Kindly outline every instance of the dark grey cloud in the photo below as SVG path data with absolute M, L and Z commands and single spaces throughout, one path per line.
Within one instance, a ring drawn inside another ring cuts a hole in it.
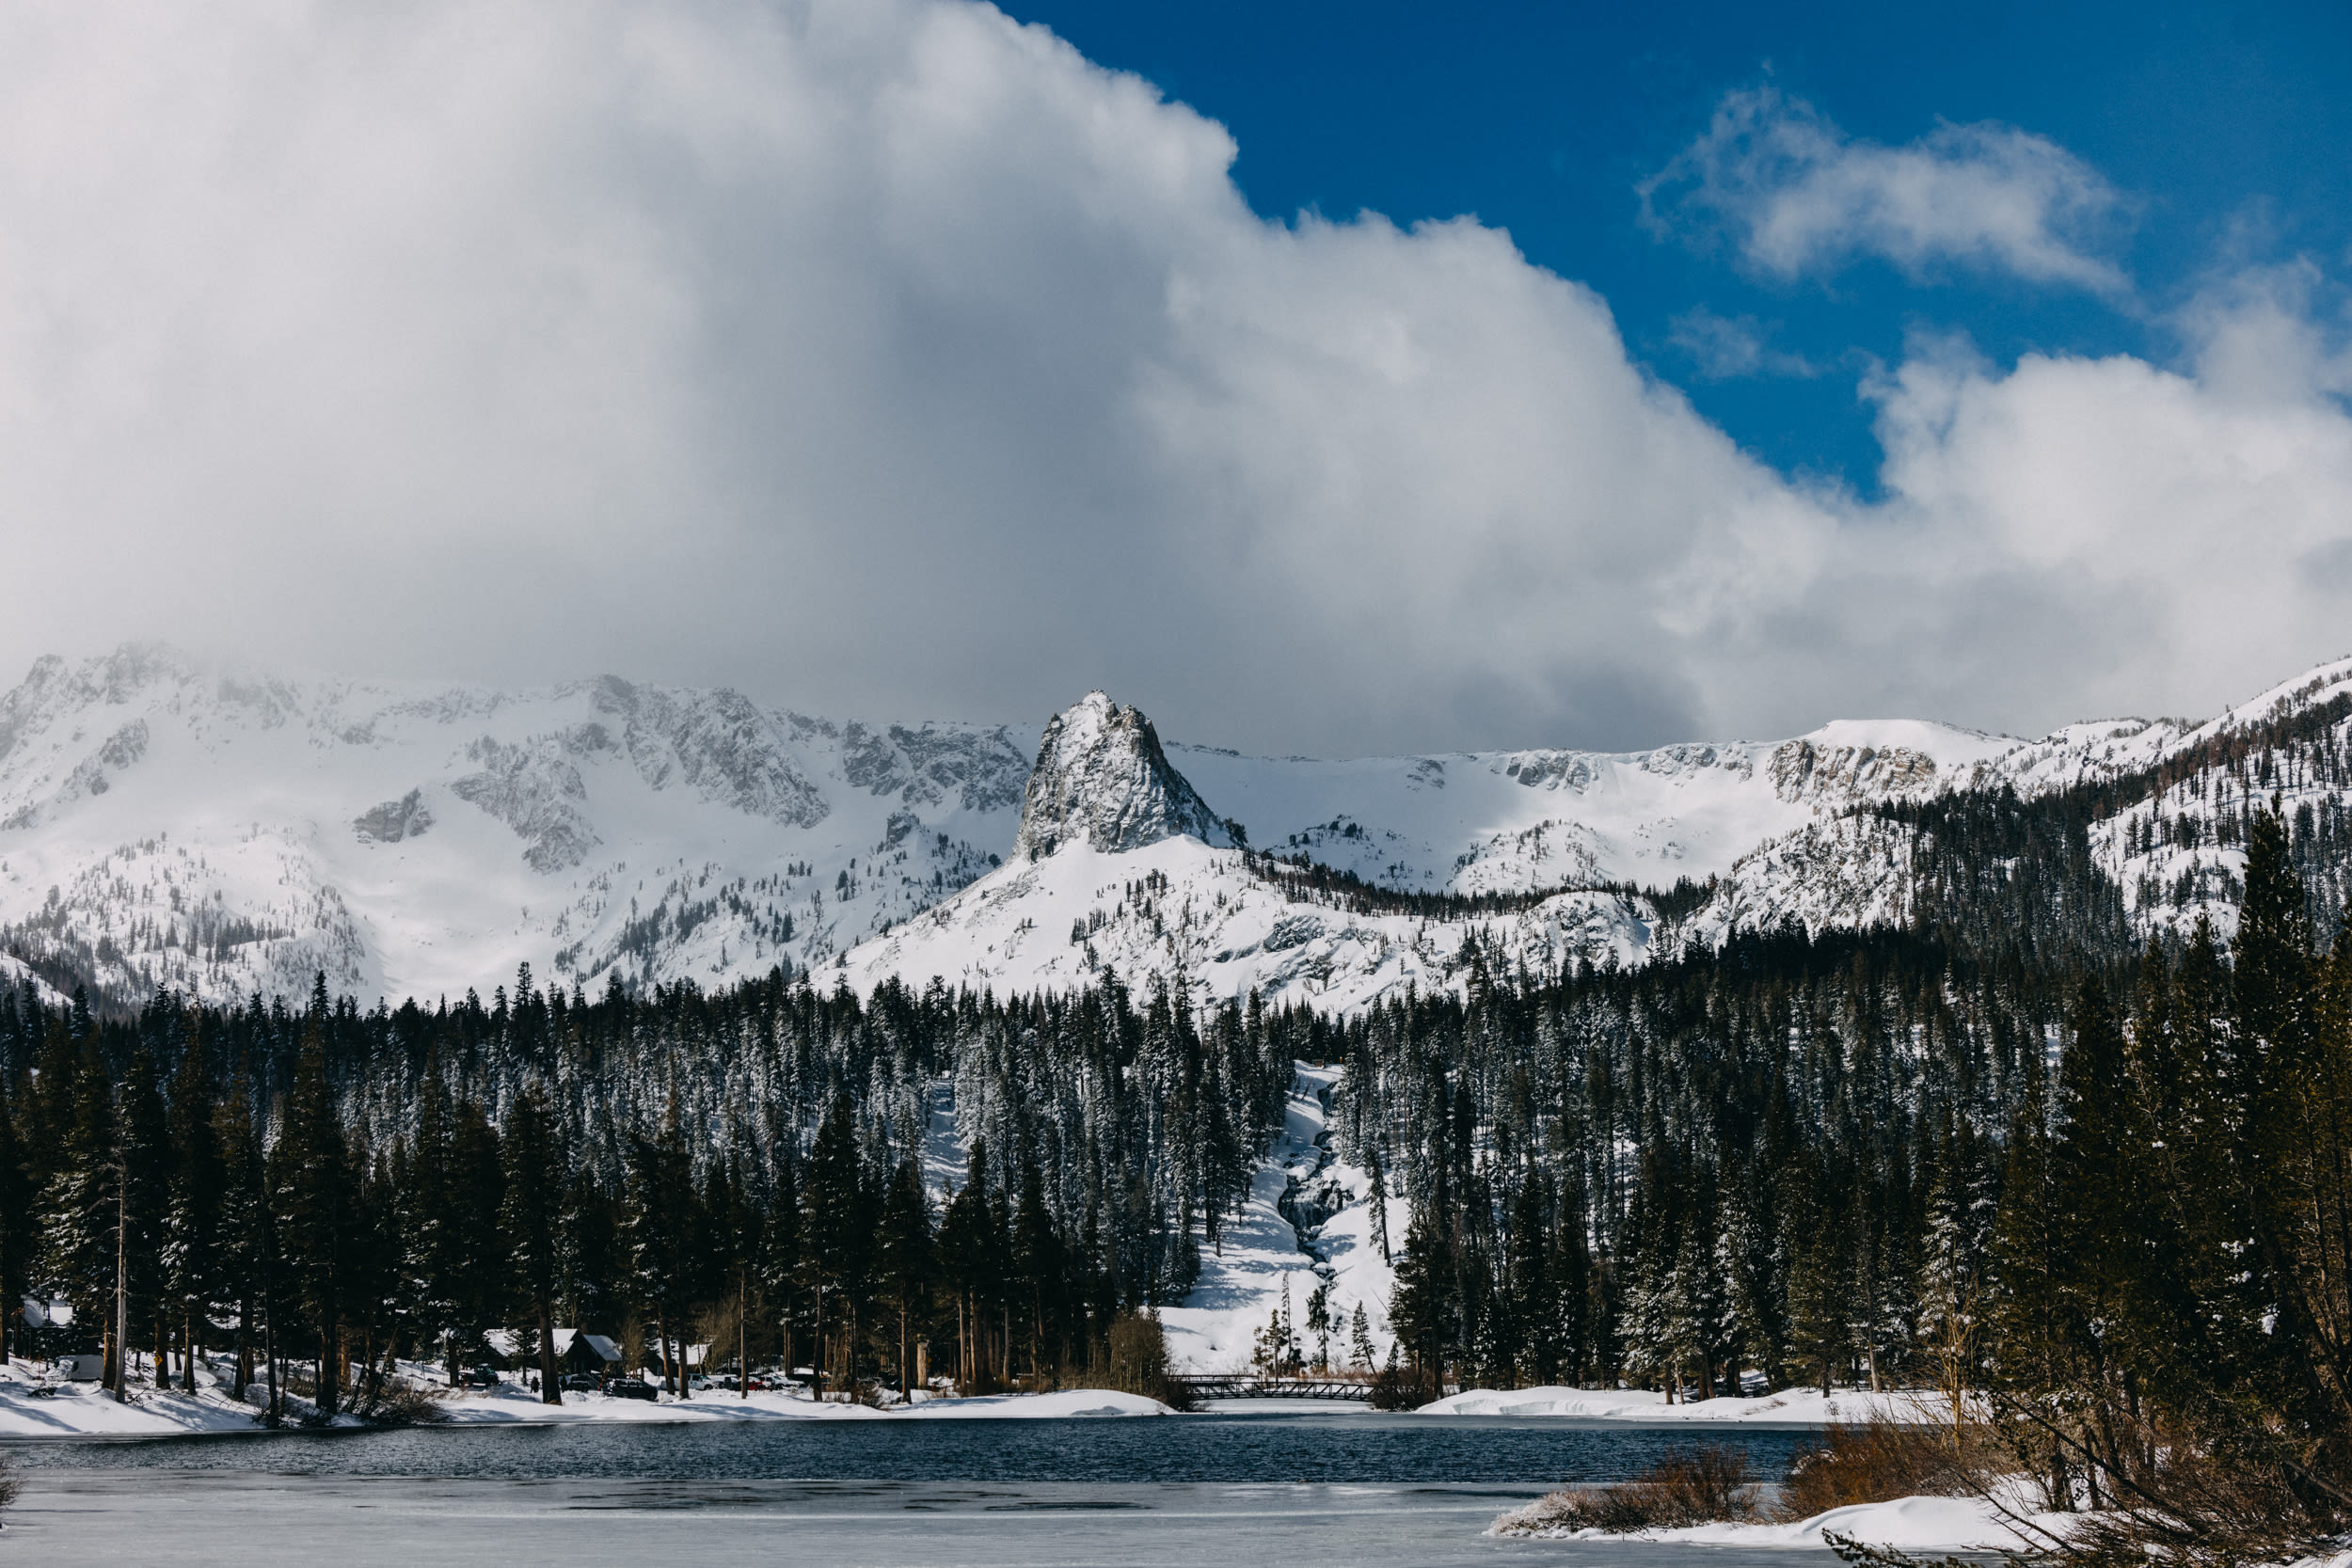
M 1534 266 L 1477 223 L 1261 222 L 1233 189 L 1224 130 L 985 8 L 900 0 L 646 7 L 580 4 L 200 10 L 80 4 L 0 11 L 0 544 L 11 569 L 0 668 L 143 636 L 291 668 L 535 683 L 598 670 L 739 687 L 831 713 L 1037 719 L 1095 685 L 1146 707 L 1168 736 L 1255 748 L 1333 752 L 1789 732 L 1836 714 L 1905 712 L 2028 727 L 2108 709 L 2210 707 L 2337 650 L 2344 592 L 2296 577 L 2346 535 L 2352 476 L 2337 351 L 2290 289 L 2234 286 L 2201 305 L 2188 362 L 2032 360 L 2005 372 L 1925 348 L 1871 382 L 1890 463 L 1882 504 L 1792 482 L 1753 460 L 1626 354 L 1605 300 Z

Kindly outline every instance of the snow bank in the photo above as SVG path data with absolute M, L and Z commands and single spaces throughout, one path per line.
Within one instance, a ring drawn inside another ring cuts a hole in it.
M 492 1389 L 443 1398 L 444 1421 L 453 1425 L 538 1425 L 599 1422 L 677 1423 L 755 1420 L 851 1420 L 968 1418 L 1053 1418 L 1167 1415 L 1173 1412 L 1155 1400 L 1112 1390 L 1066 1390 L 1044 1394 L 925 1400 L 910 1407 L 879 1408 L 854 1403 L 816 1402 L 798 1390 L 755 1391 L 748 1397 L 715 1389 L 683 1401 L 664 1396 L 657 1401 L 619 1399 L 595 1393 L 567 1393 L 562 1406 L 544 1405 L 536 1394 L 512 1383 Z
M 927 1401 L 905 1410 L 893 1410 L 888 1414 L 908 1418 L 1052 1418 L 1129 1417 L 1168 1415 L 1175 1413 L 1161 1402 L 1147 1397 L 1113 1390 L 1081 1389 L 1033 1395 L 987 1396 Z
M 1615 1535 L 1590 1528 L 1513 1527 L 1527 1509 L 1499 1518 L 1487 1534 L 1543 1539 L 1607 1540 L 1640 1543 L 1820 1550 L 1827 1548 L 1827 1534 L 1910 1552 L 2016 1551 L 2042 1544 L 2016 1529 L 1991 1502 L 1977 1498 L 1914 1497 L 1891 1501 L 1841 1507 L 1798 1522 L 1771 1524 L 1720 1522 L 1687 1528 Z
M 134 1389 L 129 1402 L 119 1403 L 94 1384 L 59 1385 L 54 1393 L 35 1398 L 35 1382 L 14 1369 L 0 1379 L 0 1439 L 15 1440 L 94 1436 L 151 1437 L 255 1430 L 254 1408 L 230 1401 L 215 1389 L 206 1388 L 192 1396 L 176 1392 Z
M 1656 1425 L 1756 1423 L 1806 1425 L 1858 1422 L 1874 1418 L 1896 1421 L 1931 1421 L 1948 1418 L 1940 1395 L 1906 1390 L 1880 1392 L 1842 1389 L 1824 1397 L 1818 1388 L 1789 1389 L 1756 1398 L 1724 1397 L 1689 1403 L 1667 1404 L 1661 1392 L 1623 1388 L 1603 1390 L 1557 1386 L 1516 1390 L 1473 1389 L 1419 1407 L 1420 1415 L 1602 1419 Z
M 540 1425 L 587 1423 L 682 1423 L 759 1419 L 880 1419 L 884 1413 L 870 1407 L 847 1403 L 820 1403 L 800 1394 L 787 1391 L 754 1392 L 748 1399 L 715 1390 L 690 1400 L 676 1401 L 665 1395 L 656 1401 L 630 1400 L 592 1393 L 566 1393 L 561 1405 L 546 1405 L 536 1393 L 516 1384 L 503 1384 L 477 1392 L 439 1394 L 443 1423 L 453 1425 Z
M 1112 1390 L 1067 1390 L 1045 1394 L 927 1400 L 909 1408 L 880 1409 L 859 1404 L 816 1402 L 798 1390 L 755 1391 L 748 1398 L 714 1390 L 691 1400 L 630 1401 L 594 1393 L 566 1393 L 563 1405 L 553 1407 L 518 1384 L 503 1383 L 482 1391 L 435 1390 L 443 1424 L 469 1427 L 603 1423 L 694 1423 L 770 1419 L 823 1420 L 1113 1418 L 1173 1414 L 1168 1407 L 1152 1399 Z M 231 1401 L 213 1386 L 195 1395 L 135 1388 L 130 1402 L 119 1404 L 92 1384 L 72 1384 L 35 1398 L 36 1379 L 21 1367 L 0 1374 L 0 1441 L 104 1437 L 137 1438 L 259 1432 L 258 1408 Z M 337 1425 L 358 1425 L 346 1415 Z
M 1972 1497 L 1911 1497 L 1892 1501 L 1846 1506 L 1791 1524 L 1716 1524 L 1653 1532 L 1645 1539 L 1755 1547 L 1825 1548 L 1825 1533 L 1910 1552 L 2016 1551 L 2044 1544 L 2017 1531 L 1990 1501 Z

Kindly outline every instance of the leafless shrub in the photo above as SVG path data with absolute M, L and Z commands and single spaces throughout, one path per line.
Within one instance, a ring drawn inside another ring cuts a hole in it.
M 1686 1527 L 1723 1520 L 1752 1521 L 1761 1517 L 1759 1488 L 1744 1450 L 1724 1445 L 1702 1443 L 1670 1449 L 1636 1479 L 1601 1487 L 1562 1489 L 1497 1520 L 1495 1532 L 1506 1535 L 1550 1535 L 1590 1528 L 1614 1534 Z
M 1979 1426 L 1922 1426 L 1875 1418 L 1856 1424 L 1832 1424 L 1797 1451 L 1778 1507 L 1780 1517 L 1791 1521 L 1809 1518 L 1834 1508 L 1919 1496 L 1978 1496 L 2005 1465 L 2006 1455 L 1991 1430 Z

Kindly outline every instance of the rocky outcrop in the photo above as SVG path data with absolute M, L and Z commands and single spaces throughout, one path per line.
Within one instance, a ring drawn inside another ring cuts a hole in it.
M 360 842 L 392 844 L 421 836 L 433 824 L 435 818 L 423 802 L 421 790 L 412 789 L 400 799 L 381 803 L 355 818 L 352 825 Z
M 1226 827 L 1168 759 L 1151 722 L 1136 707 L 1119 705 L 1097 690 L 1055 718 L 1046 728 L 1024 794 L 1022 820 L 1015 845 L 1015 858 L 1040 859 L 1067 844 L 1081 843 L 1102 851 L 1126 851 L 1182 834 L 1223 847 L 1232 843 Z
M 504 823 L 527 842 L 524 860 L 533 870 L 548 873 L 576 866 L 600 841 L 579 807 L 588 798 L 580 772 L 564 755 L 558 740 L 545 736 L 533 745 L 509 745 L 486 736 L 468 748 L 468 756 L 481 765 L 481 770 L 457 779 L 449 786 L 453 794 Z
M 1923 752 L 1903 747 L 1824 746 L 1804 738 L 1788 741 L 1773 750 L 1767 769 L 1779 798 L 1793 802 L 1811 797 L 1857 800 L 1913 795 L 1932 789 L 1938 779 L 1936 760 Z

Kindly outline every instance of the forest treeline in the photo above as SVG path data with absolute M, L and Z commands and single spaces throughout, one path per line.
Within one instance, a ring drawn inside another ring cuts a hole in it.
M 1304 1060 L 1343 1066 L 1328 1115 L 1335 1152 L 1367 1183 L 1375 1240 L 1395 1260 L 1393 1387 L 1626 1381 L 1686 1396 L 1802 1384 L 1931 1386 L 1986 1402 L 2050 1497 L 2183 1516 L 2185 1488 L 2237 1497 L 2231 1517 L 2341 1521 L 2352 1480 L 2352 946 L 2320 931 L 2289 821 L 2250 812 L 2239 932 L 2133 954 L 2087 873 L 2079 824 L 2051 832 L 1994 803 L 1931 825 L 1952 850 L 1950 883 L 2022 900 L 2010 918 L 1952 919 L 1925 898 L 1910 928 L 1810 934 L 1792 925 L 1641 967 L 1528 975 L 1466 941 L 1458 992 L 1401 994 L 1350 1018 L 1119 987 L 1023 998 L 885 984 L 868 1000 L 780 974 L 721 991 L 541 989 L 526 970 L 486 1001 L 367 1010 L 326 994 L 215 1009 L 161 993 L 131 1018 L 0 996 L 0 1290 L 72 1302 L 72 1329 L 9 1328 L 21 1345 L 77 1334 L 113 1357 L 119 1279 L 129 1344 L 190 1379 L 190 1348 L 235 1352 L 243 1380 L 311 1362 L 321 1402 L 377 1397 L 393 1356 L 465 1362 L 493 1326 L 607 1332 L 674 1373 L 682 1341 L 822 1368 L 833 1387 L 928 1368 L 978 1386 L 1120 1374 L 1120 1324 L 1182 1297 L 1244 1198 Z
M 2009 956 L 1980 966 L 1924 935 L 1736 941 L 1711 962 L 1590 977 L 1558 1008 L 1509 988 L 1471 993 L 1442 1030 L 1407 1006 L 1382 1009 L 1354 1030 L 1339 1120 L 1344 1148 L 1409 1196 L 1391 1317 L 1422 1398 L 1440 1385 L 1631 1381 L 1693 1396 L 1806 1383 L 1941 1389 L 1953 1420 L 1985 1411 L 2049 1508 L 2103 1511 L 2069 1552 L 2140 1561 L 2151 1545 L 2250 1560 L 2352 1523 L 2352 940 L 2322 941 L 2280 815 L 2249 816 L 2241 925 L 2227 951 L 2201 924 L 2178 949 L 2152 948 L 2125 966 L 2037 970 Z
M 675 1381 L 683 1344 L 719 1340 L 715 1358 L 811 1362 L 837 1386 L 914 1370 L 916 1339 L 934 1344 L 929 1366 L 971 1386 L 1104 1365 L 1119 1317 L 1182 1295 L 1242 1197 L 1322 1020 L 1230 1005 L 1200 1019 L 1160 990 L 1137 1004 L 1117 987 L 1019 1003 L 886 986 L 868 1003 L 775 976 L 710 996 L 685 986 L 595 998 L 536 989 L 527 969 L 490 1001 L 363 1012 L 317 987 L 303 1009 L 273 1002 L 215 1010 L 161 993 L 131 1020 L 0 995 L 0 1055 L 10 1089 L 0 1114 L 0 1291 L 71 1303 L 72 1327 L 38 1329 L 10 1313 L 12 1350 L 99 1349 L 116 1377 L 119 1338 L 193 1387 L 192 1351 L 235 1352 L 238 1382 L 278 1387 L 286 1362 L 308 1361 L 322 1402 L 382 1397 L 395 1358 L 472 1362 L 492 1328 L 518 1328 L 551 1351 L 555 1324 L 609 1334 Z

